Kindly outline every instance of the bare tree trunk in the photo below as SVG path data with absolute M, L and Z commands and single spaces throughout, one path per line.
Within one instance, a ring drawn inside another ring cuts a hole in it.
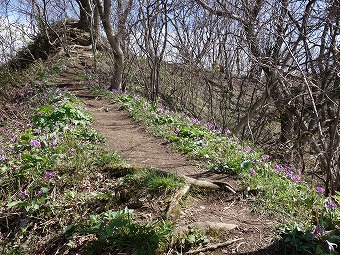
M 122 4 L 121 0 L 116 3 L 120 8 L 118 15 L 119 15 L 118 27 L 118 31 L 119 32 L 115 33 L 113 27 L 110 17 L 111 11 L 111 0 L 104 0 L 104 2 L 101 0 L 95 0 L 101 19 L 106 35 L 110 45 L 113 52 L 114 60 L 114 69 L 113 78 L 111 83 L 110 90 L 122 90 L 122 86 L 124 65 L 124 54 L 122 46 L 122 38 L 124 37 L 126 20 L 128 15 L 130 12 L 132 4 L 132 0 L 128 1 L 126 9 L 123 11 L 121 11 Z
M 78 23 L 78 27 L 83 30 L 89 32 L 90 32 L 91 26 L 91 20 L 90 22 L 91 16 L 91 5 L 90 0 L 76 0 L 79 6 L 79 15 L 80 17 Z

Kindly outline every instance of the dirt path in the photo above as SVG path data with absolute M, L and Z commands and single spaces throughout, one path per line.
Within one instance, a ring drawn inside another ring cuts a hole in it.
M 62 87 L 67 87 L 84 102 L 86 107 L 92 115 L 95 120 L 94 128 L 107 139 L 106 145 L 108 150 L 113 150 L 118 152 L 125 160 L 133 165 L 150 167 L 170 172 L 177 172 L 181 174 L 197 178 L 207 178 L 216 180 L 221 179 L 228 182 L 237 190 L 239 184 L 237 180 L 231 177 L 224 175 L 214 175 L 210 173 L 205 169 L 192 165 L 190 161 L 184 156 L 172 149 L 171 144 L 166 143 L 162 140 L 157 138 L 146 132 L 144 128 L 137 123 L 130 117 L 126 111 L 119 111 L 118 106 L 100 98 L 91 97 L 86 90 L 78 85 L 75 79 L 78 72 L 82 69 L 82 65 L 75 65 L 75 67 L 67 71 L 55 81 Z M 243 239 L 229 246 L 211 252 L 201 253 L 202 254 L 280 254 L 272 250 L 278 247 L 273 241 L 273 233 L 271 229 L 273 225 L 273 221 L 252 213 L 251 208 L 246 200 L 244 200 L 239 192 L 235 194 L 229 193 L 225 191 L 218 191 L 209 195 L 197 197 L 190 200 L 189 204 L 183 208 L 181 213 L 175 223 L 180 226 L 199 221 L 204 222 L 211 221 L 215 222 L 236 224 L 238 227 L 223 234 L 224 240 L 218 240 L 221 242 L 237 238 L 243 238 Z
M 133 165 L 151 167 L 168 171 L 189 175 L 194 175 L 200 173 L 202 170 L 197 167 L 192 166 L 186 158 L 173 151 L 169 145 L 165 145 L 162 140 L 156 138 L 147 133 L 144 128 L 137 124 L 134 120 L 129 117 L 127 112 L 123 111 L 119 111 L 117 105 L 113 105 L 109 102 L 102 100 L 94 100 L 83 98 L 83 101 L 95 119 L 95 129 L 107 138 L 107 143 L 108 149 L 118 151 L 121 156 Z

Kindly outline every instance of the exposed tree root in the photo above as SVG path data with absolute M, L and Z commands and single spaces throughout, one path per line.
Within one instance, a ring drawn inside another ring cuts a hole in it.
M 179 190 L 173 197 L 167 208 L 166 213 L 165 215 L 167 219 L 170 217 L 173 210 L 179 203 L 179 202 L 183 196 L 187 194 L 187 193 L 190 189 L 191 184 L 187 184 Z
M 226 189 L 234 194 L 236 193 L 232 186 L 227 183 L 222 182 L 218 182 L 214 183 L 213 181 L 205 180 L 201 180 L 193 178 L 177 173 L 177 175 L 185 181 L 185 185 L 172 197 L 171 201 L 168 205 L 165 214 L 165 216 L 167 219 L 171 217 L 174 209 L 179 203 L 183 196 L 187 194 L 191 187 L 194 187 L 199 189 L 212 190 Z M 109 172 L 114 176 L 118 178 L 126 175 L 136 173 L 136 172 L 145 170 L 145 168 L 137 166 L 127 166 L 123 165 L 119 166 L 108 164 L 103 169 Z M 173 175 L 175 173 L 157 169 L 151 169 L 154 171 L 165 176 Z
M 186 232 L 193 228 L 200 229 L 205 230 L 203 231 L 214 230 L 222 230 L 227 231 L 232 230 L 238 227 L 238 225 L 230 223 L 217 222 L 207 221 L 202 222 L 198 221 L 199 222 L 194 222 L 187 225 L 178 227 L 174 230 L 175 234 L 180 235 L 181 235 Z
M 194 250 L 191 250 L 185 253 L 186 254 L 197 254 L 201 252 L 203 252 L 215 250 L 222 247 L 225 247 L 232 244 L 236 242 L 245 239 L 243 238 L 237 238 L 239 239 L 235 239 L 227 241 L 222 243 L 218 243 L 213 245 L 209 245 L 209 246 Z
M 186 182 L 193 186 L 197 188 L 204 189 L 217 190 L 221 188 L 216 184 L 213 183 L 213 182 L 205 180 L 200 180 L 196 179 L 183 175 L 178 175 L 183 178 L 184 178 Z
M 221 188 L 221 187 L 233 193 L 234 194 L 236 194 L 236 192 L 234 188 L 232 187 L 233 186 L 225 182 L 219 182 L 213 181 L 213 183 L 217 185 Z
M 208 180 L 201 180 L 186 176 L 187 175 L 179 174 L 177 172 L 177 175 L 185 180 L 185 182 L 191 186 L 201 189 L 216 190 L 223 188 L 228 190 L 234 194 L 236 193 L 236 192 L 233 187 L 229 184 L 224 182 L 216 182 Z M 121 177 L 124 176 L 128 174 L 132 174 L 137 171 L 141 171 L 146 169 L 145 168 L 137 166 L 118 166 L 109 164 L 103 168 L 107 171 L 110 172 L 113 176 L 117 177 Z M 165 170 L 155 169 L 151 169 L 154 171 L 158 173 L 162 174 L 166 176 L 171 175 L 176 173 L 164 171 Z

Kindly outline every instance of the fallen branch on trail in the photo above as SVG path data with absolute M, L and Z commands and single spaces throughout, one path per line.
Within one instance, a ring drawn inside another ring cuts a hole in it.
M 184 254 L 197 254 L 201 252 L 203 252 L 215 250 L 222 247 L 225 247 L 232 244 L 236 242 L 245 239 L 243 238 L 237 238 L 239 239 L 235 239 L 220 243 L 219 243 L 198 249 L 189 251 Z

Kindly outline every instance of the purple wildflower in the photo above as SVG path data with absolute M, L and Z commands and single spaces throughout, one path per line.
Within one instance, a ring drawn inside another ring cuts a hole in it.
M 41 135 L 42 131 L 41 128 L 38 128 L 36 131 L 37 134 L 40 135 Z
M 0 154 L 1 152 L 0 157 L 0 162 L 3 161 L 5 161 L 7 158 L 7 156 L 5 155 L 3 150 L 0 150 Z
M 200 125 L 201 123 L 201 121 L 196 118 L 192 118 L 192 122 L 197 125 Z
M 41 146 L 41 142 L 37 139 L 32 139 L 30 142 L 31 147 L 32 146 L 39 147 Z
M 247 145 L 246 148 L 246 152 L 249 153 L 253 150 L 251 149 L 250 146 Z
M 52 140 L 51 143 L 51 147 L 53 148 L 57 145 L 57 141 L 56 140 Z
M 280 173 L 282 171 L 282 167 L 275 162 L 274 169 L 275 170 Z
M 294 183 L 301 180 L 301 176 L 299 175 L 295 175 L 294 177 L 293 175 L 291 179 Z
M 312 239 L 314 239 L 318 234 L 323 232 L 323 230 L 320 225 L 317 225 L 314 230 Z
M 237 150 L 240 151 L 242 150 L 242 146 L 240 145 L 238 145 Z
M 329 209 L 333 209 L 337 207 L 336 203 L 335 202 L 332 198 L 328 197 L 327 199 L 328 201 L 326 205 L 325 204 L 325 208 Z
M 16 143 L 17 141 L 17 137 L 19 136 L 15 135 L 12 137 L 12 142 Z
M 207 131 L 211 131 L 214 127 L 214 124 L 210 123 L 212 122 L 207 122 L 205 125 L 205 127 L 209 130 Z
M 51 172 L 46 171 L 45 176 L 46 179 L 51 179 L 53 177 L 53 173 Z
M 330 241 L 326 240 L 326 243 L 328 246 L 329 251 L 334 251 L 334 247 L 337 247 L 337 244 L 329 242 Z
M 36 196 L 39 197 L 41 197 L 43 193 L 44 192 L 40 189 Z
M 291 172 L 292 170 L 292 168 L 290 166 L 286 165 L 283 167 L 286 172 Z
M 263 155 L 260 160 L 261 163 L 262 161 L 262 163 L 267 161 L 270 157 L 269 155 Z
M 22 195 L 28 197 L 29 197 L 29 195 L 26 190 L 23 190 L 21 189 L 19 190 Z
M 178 135 L 180 133 L 180 129 L 178 127 L 173 131 Z
M 252 167 L 250 170 L 250 175 L 251 177 L 255 175 L 256 172 L 255 171 Z
M 215 129 L 214 132 L 217 134 L 221 134 L 223 132 L 219 129 Z
M 325 190 L 324 189 L 323 187 L 319 186 L 318 185 L 315 189 L 317 193 L 322 194 L 323 194 Z
M 200 141 L 201 139 L 200 135 L 199 137 L 198 135 L 196 138 L 196 141 Z
M 287 170 L 286 173 L 286 177 L 290 179 L 294 178 L 293 177 L 293 171 L 289 170 Z
M 231 131 L 229 129 L 225 132 L 225 136 L 226 134 L 227 136 L 231 134 Z

